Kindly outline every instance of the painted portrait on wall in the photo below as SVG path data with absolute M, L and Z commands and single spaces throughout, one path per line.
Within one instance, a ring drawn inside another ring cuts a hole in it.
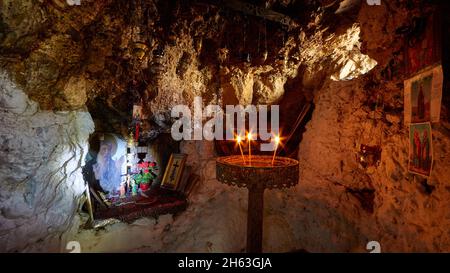
M 411 83 L 411 113 L 412 111 L 411 122 L 416 123 L 430 121 L 431 90 L 432 79 L 433 75 L 431 74 L 417 80 Z
M 95 179 L 99 180 L 100 185 L 103 190 L 112 194 L 119 190 L 122 176 L 126 171 L 126 164 L 125 160 L 126 148 L 126 142 L 118 136 L 111 134 L 106 134 L 101 136 L 99 150 L 97 156 L 96 162 L 93 166 L 93 170 L 95 175 Z
M 410 123 L 431 122 L 440 122 L 440 115 L 442 98 L 443 78 L 443 71 L 441 65 L 437 65 L 428 68 L 413 77 L 404 81 L 404 117 L 405 125 L 409 125 Z
M 441 30 L 442 20 L 440 14 L 436 12 L 432 12 L 427 18 L 415 18 L 413 23 L 415 28 L 414 31 L 409 34 L 406 40 L 405 46 L 406 54 L 406 74 L 410 76 L 415 74 L 429 66 L 439 63 L 442 57 L 441 54 Z
M 430 176 L 432 167 L 433 160 L 432 137 L 431 123 L 427 122 L 425 123 L 420 123 L 410 124 L 409 140 L 410 144 L 409 153 L 409 166 L 408 168 L 411 173 L 413 173 L 428 177 Z
M 142 120 L 143 118 L 143 109 L 141 105 L 133 105 L 133 112 L 132 114 L 133 120 Z

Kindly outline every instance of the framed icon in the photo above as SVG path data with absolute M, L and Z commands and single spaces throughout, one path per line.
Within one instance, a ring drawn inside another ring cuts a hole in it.
M 161 183 L 161 187 L 166 189 L 175 190 L 176 190 L 181 179 L 184 169 L 187 157 L 187 154 L 171 154 L 169 161 L 164 174 L 163 179 Z
M 409 164 L 408 168 L 409 172 L 421 175 L 427 177 L 431 176 L 431 172 L 433 160 L 432 133 L 431 125 L 428 121 L 427 123 L 416 123 L 410 125 L 410 134 Z
M 443 75 L 443 70 L 441 65 L 430 67 L 409 79 L 405 80 L 404 85 L 405 88 L 404 93 L 405 98 L 404 105 L 405 109 L 404 114 L 405 125 L 409 125 L 411 123 L 434 122 L 439 122 L 440 118 L 441 103 L 442 99 Z

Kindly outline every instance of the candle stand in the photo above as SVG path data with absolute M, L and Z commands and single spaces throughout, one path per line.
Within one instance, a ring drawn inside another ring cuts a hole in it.
M 248 156 L 235 155 L 233 156 L 219 157 L 216 161 L 216 177 L 219 182 L 233 186 L 244 187 L 248 189 L 247 235 L 247 252 L 252 253 L 262 253 L 262 247 L 263 223 L 264 191 L 266 188 L 271 189 L 277 189 L 295 186 L 299 180 L 299 162 L 293 159 L 284 157 L 275 157 L 272 164 L 272 156 L 266 156 L 252 155 L 250 166 Z

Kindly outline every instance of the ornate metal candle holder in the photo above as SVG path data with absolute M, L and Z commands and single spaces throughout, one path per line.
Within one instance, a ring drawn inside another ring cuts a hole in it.
M 251 157 L 251 164 L 248 156 L 235 155 L 231 156 L 221 157 L 216 160 L 216 176 L 218 181 L 232 186 L 245 187 L 249 189 L 247 224 L 247 252 L 256 253 L 262 252 L 262 237 L 263 215 L 263 195 L 265 189 L 284 188 L 295 186 L 299 180 L 299 165 L 298 161 L 290 158 L 276 156 L 272 166 L 272 156 L 261 156 L 257 155 Z

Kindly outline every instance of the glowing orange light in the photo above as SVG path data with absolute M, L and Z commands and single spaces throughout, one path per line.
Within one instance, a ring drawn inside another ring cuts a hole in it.
M 280 142 L 280 137 L 279 136 L 275 136 L 275 143 L 278 145 Z
M 274 162 L 278 147 L 281 141 L 281 139 L 279 135 L 278 135 L 276 136 L 275 136 L 274 140 L 276 147 L 275 145 L 274 155 L 273 153 L 272 163 L 271 163 L 273 167 Z
M 241 154 L 244 164 L 245 164 L 245 159 L 241 145 L 242 139 L 240 135 L 237 135 L 236 140 L 240 150 Z

